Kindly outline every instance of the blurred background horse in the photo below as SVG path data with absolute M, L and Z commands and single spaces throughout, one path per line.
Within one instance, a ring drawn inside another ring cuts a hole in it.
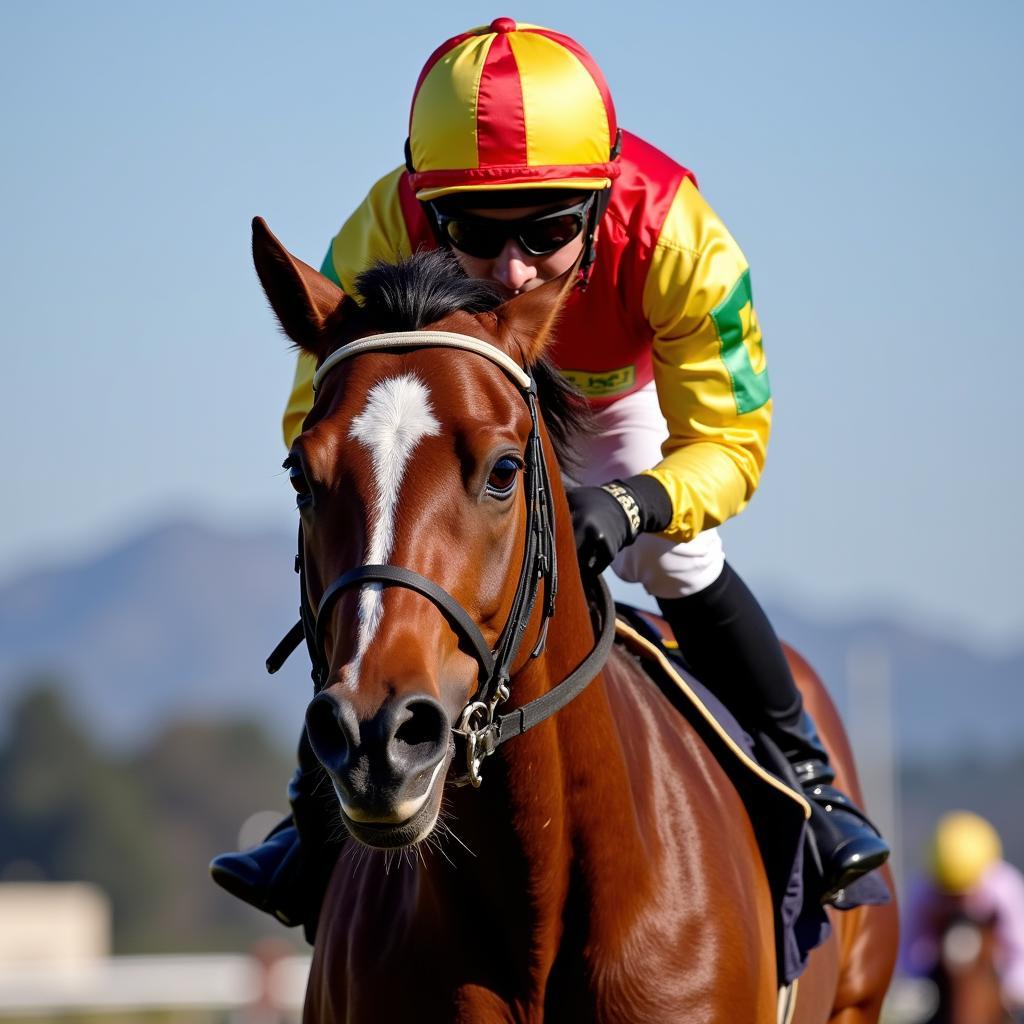
M 959 909 L 951 907 L 946 920 L 937 923 L 937 932 L 940 937 L 940 957 L 930 977 L 936 987 L 937 1011 L 923 1024 L 1012 1024 L 1014 1017 L 1004 1004 L 1000 977 L 996 962 L 997 941 L 995 917 L 979 920 Z

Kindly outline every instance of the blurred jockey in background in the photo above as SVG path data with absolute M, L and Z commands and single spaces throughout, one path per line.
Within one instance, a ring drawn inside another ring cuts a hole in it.
M 595 428 L 579 440 L 580 486 L 568 492 L 580 561 L 585 572 L 599 573 L 610 565 L 622 580 L 642 583 L 673 627 L 686 662 L 746 726 L 767 734 L 786 756 L 812 806 L 811 829 L 823 869 L 819 898 L 830 901 L 851 881 L 884 862 L 889 849 L 851 800 L 832 785 L 834 775 L 773 629 L 757 601 L 726 561 L 717 527 L 747 505 L 761 477 L 773 405 L 747 262 L 733 238 L 698 191 L 694 174 L 639 138 L 619 129 L 608 85 L 593 59 L 573 38 L 501 17 L 444 42 L 429 58 L 415 87 L 404 164 L 378 181 L 332 241 L 321 272 L 358 299 L 358 274 L 377 261 L 394 262 L 419 250 L 445 248 L 469 276 L 490 281 L 505 299 L 578 269 L 548 356 L 590 402 Z M 260 848 L 214 861 L 215 878 L 255 905 L 274 910 L 283 859 L 293 859 L 297 831 L 286 824 Z M 301 354 L 284 421 L 285 443 L 292 445 L 312 404 L 313 359 Z M 298 820 L 308 788 L 301 771 L 316 772 L 305 744 L 291 795 Z
M 1002 859 L 1002 844 L 994 827 L 983 818 L 971 812 L 955 811 L 941 817 L 930 845 L 927 874 L 911 887 L 904 907 L 900 967 L 907 976 L 928 977 L 940 966 L 943 932 L 954 919 L 963 918 L 982 924 L 994 922 L 997 945 L 995 961 L 1006 1005 L 1018 1011 L 1024 1008 L 1024 874 Z

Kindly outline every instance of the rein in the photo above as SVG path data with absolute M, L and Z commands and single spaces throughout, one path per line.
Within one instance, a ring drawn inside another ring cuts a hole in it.
M 410 331 L 381 334 L 359 339 L 336 350 L 318 367 L 312 383 L 316 393 L 326 375 L 342 361 L 368 351 L 437 347 L 465 350 L 482 356 L 502 369 L 517 387 L 528 407 L 532 421 L 524 459 L 524 483 L 527 513 L 524 557 L 509 616 L 492 651 L 474 620 L 450 593 L 433 581 L 407 568 L 390 564 L 362 565 L 343 573 L 327 587 L 314 612 L 307 597 L 303 538 L 300 524 L 295 567 L 300 576 L 300 619 L 266 660 L 267 672 L 275 673 L 304 638 L 310 655 L 316 693 L 326 686 L 329 667 L 322 635 L 328 612 L 345 591 L 370 583 L 401 586 L 426 596 L 441 612 L 450 626 L 466 644 L 478 663 L 478 691 L 463 709 L 452 731 L 465 745 L 465 762 L 469 782 L 479 787 L 481 763 L 503 743 L 540 723 L 571 702 L 601 670 L 611 650 L 615 633 L 615 607 L 605 582 L 598 577 L 600 632 L 596 644 L 576 669 L 542 696 L 513 711 L 498 715 L 497 708 L 510 697 L 511 673 L 543 583 L 543 613 L 539 637 L 529 657 L 535 659 L 543 650 L 558 588 L 551 487 L 540 438 L 535 380 L 513 360 L 488 342 L 453 332 Z

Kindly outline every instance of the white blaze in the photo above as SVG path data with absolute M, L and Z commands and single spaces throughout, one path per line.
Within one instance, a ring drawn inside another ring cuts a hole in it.
M 408 461 L 421 438 L 440 433 L 440 424 L 432 412 L 428 387 L 413 374 L 381 380 L 370 389 L 364 409 L 352 422 L 350 436 L 367 448 L 373 461 L 376 489 L 374 504 L 369 513 L 369 541 L 365 564 L 386 564 L 393 549 L 395 523 L 400 490 Z M 357 677 L 359 665 L 378 626 L 382 612 L 381 583 L 368 583 L 361 588 L 359 604 L 359 639 L 353 667 L 353 677 Z

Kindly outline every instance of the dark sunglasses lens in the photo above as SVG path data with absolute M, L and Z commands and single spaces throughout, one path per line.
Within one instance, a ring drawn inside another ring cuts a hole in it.
M 494 258 L 499 255 L 504 245 L 506 234 L 500 227 L 494 228 L 480 221 L 454 219 L 446 222 L 445 227 L 448 238 L 452 245 L 468 255 L 484 259 Z
M 578 236 L 583 228 L 583 219 L 579 214 L 573 213 L 526 223 L 522 225 L 519 237 L 527 251 L 534 255 L 546 255 L 560 249 Z

